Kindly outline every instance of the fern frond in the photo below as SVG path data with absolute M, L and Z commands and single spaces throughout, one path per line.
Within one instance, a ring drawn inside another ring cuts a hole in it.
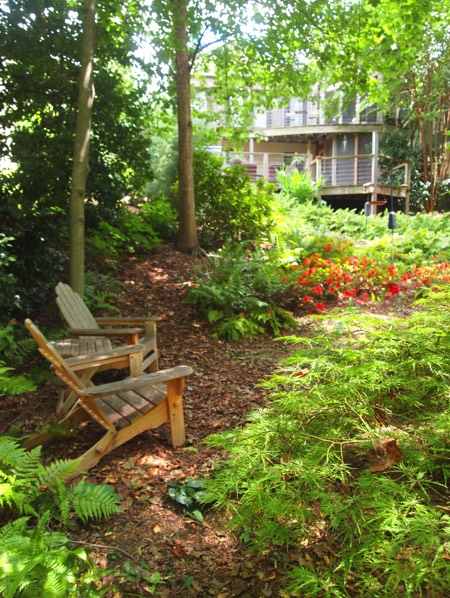
M 21 472 L 29 467 L 31 461 L 33 464 L 34 469 L 40 457 L 41 447 L 37 447 L 31 451 L 28 451 L 21 447 L 18 441 L 9 437 L 0 437 L 0 468 L 7 473 L 10 473 L 14 471 Z
M 108 485 L 97 486 L 88 482 L 82 480 L 72 489 L 71 498 L 73 507 L 77 515 L 84 521 L 86 521 L 91 518 L 98 519 L 111 516 L 113 514 L 123 512 L 118 505 L 120 498 L 112 486 Z
M 29 520 L 29 517 L 22 517 L 15 520 L 4 525 L 0 530 L 0 553 L 2 549 L 2 542 L 9 537 L 13 536 L 22 531 L 26 529 L 27 524 Z
M 58 481 L 65 481 L 72 477 L 74 473 L 78 472 L 78 460 L 57 460 L 47 466 L 40 465 L 38 472 L 38 479 L 40 484 L 46 486 L 53 491 L 57 490 L 58 486 Z
M 41 446 L 38 446 L 30 450 L 27 450 L 21 447 L 23 454 L 22 458 L 17 463 L 14 467 L 14 471 L 22 480 L 25 484 L 29 480 L 35 481 L 37 472 L 41 462 Z

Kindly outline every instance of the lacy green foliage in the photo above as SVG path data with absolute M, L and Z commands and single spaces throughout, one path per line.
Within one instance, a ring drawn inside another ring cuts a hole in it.
M 381 214 L 367 218 L 353 210 L 333 210 L 327 206 L 319 206 L 309 203 L 298 205 L 293 205 L 280 199 L 276 208 L 276 226 L 273 232 L 275 240 L 287 252 L 304 257 L 312 253 L 320 253 L 327 236 L 330 241 L 342 239 L 353 240 L 355 254 L 369 256 L 387 263 L 391 258 L 392 235 L 387 226 L 387 214 Z M 394 235 L 395 259 L 396 263 L 413 264 L 419 265 L 434 256 L 450 257 L 450 213 L 440 214 L 418 214 L 410 216 L 397 212 L 397 228 Z
M 277 182 L 286 196 L 298 203 L 305 204 L 303 203 L 311 202 L 317 198 L 320 191 L 321 181 L 313 181 L 309 173 L 303 173 L 296 169 L 289 172 L 285 170 L 280 170 L 276 172 L 276 176 Z
M 274 186 L 261 180 L 255 185 L 250 182 L 250 178 L 242 167 L 235 167 L 222 169 L 222 159 L 215 156 L 204 150 L 199 150 L 194 153 L 194 181 L 196 204 L 196 213 L 201 243 L 206 246 L 210 246 L 229 241 L 249 240 L 254 241 L 267 237 L 272 225 L 272 199 Z
M 312 338 L 291 338 L 298 348 L 264 386 L 272 390 L 272 402 L 268 407 L 250 414 L 246 427 L 211 436 L 207 443 L 223 449 L 231 455 L 206 486 L 218 505 L 229 509 L 234 526 L 244 529 L 244 538 L 260 551 L 284 544 L 296 552 L 305 553 L 318 542 L 334 548 L 301 560 L 311 564 L 292 567 L 288 589 L 298 595 L 343 597 L 358 595 L 380 597 L 396 596 L 445 595 L 450 591 L 450 518 L 444 506 L 448 500 L 450 433 L 449 391 L 450 371 L 450 291 L 429 294 L 421 301 L 421 311 L 404 320 L 386 322 L 351 311 L 333 319 L 319 319 L 325 331 Z M 371 471 L 370 451 L 385 439 L 394 439 L 403 453 L 403 460 L 375 473 Z
M 70 541 L 58 528 L 67 525 L 73 512 L 84 521 L 108 517 L 121 511 L 118 505 L 119 498 L 112 487 L 107 485 L 96 486 L 81 480 L 74 486 L 68 486 L 64 483 L 76 470 L 77 461 L 57 460 L 47 467 L 41 463 L 41 446 L 26 452 L 13 438 L 0 437 L 0 508 L 9 511 L 11 521 L 0 529 L 0 594 L 6 597 L 21 596 L 41 596 L 47 598 L 59 596 L 97 596 L 102 594 L 95 584 L 98 575 L 83 549 L 74 550 L 69 548 Z
M 219 335 L 232 340 L 241 337 L 252 337 L 268 329 L 278 335 L 283 328 L 295 326 L 295 322 L 286 310 L 282 307 L 285 288 L 274 264 L 270 262 L 269 254 L 260 249 L 248 249 L 245 244 L 231 245 L 209 257 L 207 268 L 197 276 L 198 285 L 191 289 L 186 300 L 189 304 L 196 305 L 200 313 L 206 316 L 210 322 L 214 324 Z

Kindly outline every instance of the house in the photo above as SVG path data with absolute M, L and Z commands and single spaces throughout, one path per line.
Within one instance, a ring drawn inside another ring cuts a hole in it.
M 379 152 L 379 139 L 381 134 L 398 128 L 398 119 L 387 118 L 373 106 L 364 106 L 359 98 L 340 112 L 339 116 L 331 117 L 324 110 L 326 99 L 333 92 L 329 90 L 324 93 L 318 90 L 313 100 L 292 99 L 284 105 L 257 115 L 247 142 L 241 152 L 230 151 L 224 152 L 225 165 L 232 165 L 238 163 L 245 167 L 254 180 L 262 177 L 270 181 L 276 181 L 276 171 L 282 168 L 291 169 L 296 168 L 304 172 L 309 172 L 313 179 L 322 181 L 321 196 L 332 206 L 362 209 L 369 200 L 371 213 L 375 213 L 387 204 L 409 213 L 410 164 L 395 159 L 382 156 Z

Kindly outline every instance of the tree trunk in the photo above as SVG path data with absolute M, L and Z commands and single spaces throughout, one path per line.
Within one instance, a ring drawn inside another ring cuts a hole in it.
M 177 246 L 180 251 L 187 253 L 198 251 L 199 243 L 196 223 L 194 189 L 193 164 L 193 133 L 191 109 L 190 72 L 189 56 L 187 36 L 186 0 L 172 0 L 173 12 L 173 29 L 175 36 L 175 77 L 177 96 L 178 144 L 179 202 L 179 225 L 177 239 Z
M 86 184 L 89 172 L 89 146 L 94 95 L 93 76 L 93 69 L 95 42 L 95 26 L 96 0 L 83 0 L 82 13 L 83 28 L 81 52 L 81 66 L 75 139 L 73 153 L 73 162 L 70 205 L 70 239 L 69 258 L 70 286 L 83 297 L 84 291 L 84 270 L 85 264 L 84 251 L 85 229 L 85 205 Z

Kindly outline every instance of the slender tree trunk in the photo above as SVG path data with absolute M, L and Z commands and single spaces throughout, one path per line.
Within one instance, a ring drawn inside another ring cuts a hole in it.
M 177 247 L 181 251 L 186 253 L 198 251 L 199 243 L 196 223 L 194 189 L 193 164 L 193 133 L 191 109 L 190 68 L 187 35 L 187 25 L 186 0 L 172 0 L 173 14 L 173 25 L 175 37 L 175 76 L 177 95 L 178 142 L 179 204 L 179 224 L 177 240 Z
M 84 275 L 85 261 L 84 252 L 85 230 L 85 203 L 86 185 L 89 172 L 89 146 L 94 95 L 93 78 L 93 69 L 95 42 L 95 26 L 96 0 L 83 0 L 82 11 L 83 28 L 81 54 L 81 69 L 79 89 L 75 139 L 73 153 L 73 165 L 70 204 L 70 239 L 69 258 L 70 286 L 83 297 L 84 291 Z

